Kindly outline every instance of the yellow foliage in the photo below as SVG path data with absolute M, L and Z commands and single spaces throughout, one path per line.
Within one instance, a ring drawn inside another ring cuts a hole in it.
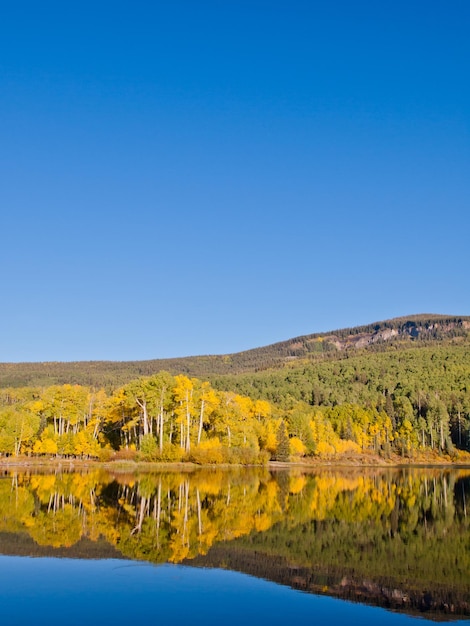
M 175 445 L 168 442 L 165 442 L 163 446 L 161 457 L 163 461 L 179 462 L 182 461 L 185 455 L 185 450 L 180 447 L 179 445 Z
M 211 495 L 216 496 L 220 494 L 222 490 L 222 480 L 223 476 L 221 475 L 219 470 L 213 470 L 211 469 L 207 474 L 203 469 L 193 477 L 193 481 L 195 488 L 199 490 L 206 495 Z
M 257 400 L 253 403 L 252 410 L 253 414 L 257 419 L 266 418 L 270 417 L 271 413 L 271 406 L 269 402 L 262 400 Z
M 298 476 L 290 476 L 289 492 L 294 495 L 300 493 L 304 488 L 306 484 L 306 478 L 303 474 Z
M 220 442 L 218 438 L 213 438 L 201 442 L 199 445 L 193 447 L 191 451 L 191 460 L 199 464 L 212 463 L 222 463 L 224 459 Z
M 267 502 L 271 505 L 275 502 L 277 503 L 277 497 L 279 490 L 279 486 L 277 482 L 278 481 L 272 480 L 267 483 L 266 487 L 267 499 L 266 497 Z
M 255 526 L 255 530 L 259 532 L 262 532 L 267 530 L 271 527 L 272 521 L 271 522 L 271 517 L 269 516 L 265 513 L 262 514 L 254 518 Z
M 317 444 L 316 449 L 316 454 L 320 456 L 326 456 L 335 454 L 336 450 L 334 446 L 324 441 L 321 441 Z
M 334 445 L 337 454 L 354 453 L 360 453 L 361 449 L 359 445 L 355 442 L 350 440 L 345 440 L 339 439 Z
M 277 447 L 277 440 L 276 433 L 274 432 L 268 431 L 266 438 L 265 447 L 266 450 L 272 454 L 276 453 Z
M 182 543 L 183 542 L 172 541 L 170 544 L 171 555 L 168 560 L 173 563 L 178 563 L 188 557 L 189 551 L 189 545 Z
M 240 411 L 242 419 L 246 419 L 248 417 L 252 414 L 253 406 L 253 402 L 250 397 L 241 396 L 237 394 L 234 398 L 234 403 L 236 404 Z
M 293 456 L 303 457 L 306 453 L 306 446 L 298 437 L 294 437 L 289 440 L 290 454 Z
M 36 440 L 33 447 L 33 452 L 36 454 L 53 454 L 53 455 L 57 454 L 58 449 L 56 441 L 50 438 L 46 438 L 43 440 Z

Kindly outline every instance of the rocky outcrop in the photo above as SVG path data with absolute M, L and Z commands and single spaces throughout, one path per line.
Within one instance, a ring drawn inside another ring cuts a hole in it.
M 419 320 L 400 318 L 367 327 L 362 327 L 352 330 L 350 334 L 346 332 L 325 335 L 322 340 L 337 350 L 357 349 L 366 348 L 375 344 L 387 343 L 395 340 L 412 341 L 432 341 L 464 335 L 470 330 L 470 320 L 459 318 L 425 319 Z

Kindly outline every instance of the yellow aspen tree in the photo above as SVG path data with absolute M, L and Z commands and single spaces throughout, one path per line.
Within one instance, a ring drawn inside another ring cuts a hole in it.
M 177 422 L 180 427 L 180 446 L 187 454 L 190 450 L 191 444 L 191 429 L 194 407 L 193 396 L 194 384 L 192 380 L 182 374 L 175 377 L 175 385 L 173 389 L 173 395 L 176 403 L 175 412 L 177 416 Z

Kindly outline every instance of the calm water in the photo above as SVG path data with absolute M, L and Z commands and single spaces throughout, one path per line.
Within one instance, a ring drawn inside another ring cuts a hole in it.
M 7 471 L 0 479 L 0 575 L 1 624 L 122 624 L 145 619 L 157 624 L 260 624 L 285 624 L 297 618 L 312 624 L 358 623 L 363 624 L 402 624 L 419 617 L 423 620 L 466 622 L 470 611 L 470 471 L 408 470 L 369 473 L 324 471 L 317 474 L 290 473 L 254 469 L 242 471 L 202 470 L 190 473 L 132 474 L 97 471 L 82 473 L 57 472 L 36 474 Z

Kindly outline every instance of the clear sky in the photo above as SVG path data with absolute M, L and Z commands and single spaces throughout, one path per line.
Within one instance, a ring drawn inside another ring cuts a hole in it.
M 55 1 L 20 0 L 2 3 L 0 18 L 0 196 L 1 260 L 0 361 L 126 360 L 234 352 L 298 336 L 417 312 L 470 315 L 470 2 L 466 0 L 288 0 Z

